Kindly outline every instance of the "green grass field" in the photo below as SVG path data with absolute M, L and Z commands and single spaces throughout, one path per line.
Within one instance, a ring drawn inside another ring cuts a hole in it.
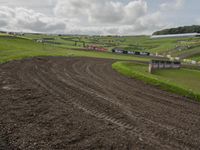
M 29 34 L 25 34 L 23 37 L 34 40 L 41 39 L 46 39 L 45 41 L 46 43 L 55 45 L 56 47 L 60 47 L 74 49 L 79 49 L 83 48 L 83 42 L 87 45 L 96 45 L 104 47 L 109 49 L 110 50 L 115 47 L 124 48 L 122 49 L 133 51 L 143 51 L 150 52 L 154 54 L 159 53 L 157 54 L 162 54 L 166 55 L 169 54 L 173 56 L 182 56 L 185 58 L 192 56 L 189 54 L 199 54 L 200 52 L 200 38 L 176 38 L 152 39 L 148 36 L 63 36 L 51 35 Z
M 151 84 L 159 87 L 165 90 L 182 95 L 196 100 L 200 100 L 200 72 L 199 70 L 185 69 L 176 70 L 172 69 L 166 70 L 159 70 L 154 73 L 155 74 L 150 74 L 148 71 L 148 66 L 143 64 L 139 64 L 127 62 L 118 62 L 114 64 L 113 63 L 113 68 L 122 74 L 131 77 L 141 80 L 149 84 Z
M 26 58 L 30 57 L 41 56 L 79 56 L 90 57 L 107 58 L 111 59 L 128 60 L 134 60 L 149 61 L 149 58 L 145 58 L 127 55 L 118 55 L 116 54 L 99 52 L 91 51 L 71 50 L 71 49 L 54 46 L 50 44 L 37 43 L 31 40 L 17 37 L 4 36 L 0 36 L 0 63 L 6 62 L 8 61 Z
M 200 94 L 200 71 L 198 70 L 187 69 L 183 69 L 177 70 L 172 69 L 168 70 L 158 70 L 153 74 L 159 76 L 168 80 L 173 83 L 178 84 L 182 87 L 188 90 L 193 91 Z

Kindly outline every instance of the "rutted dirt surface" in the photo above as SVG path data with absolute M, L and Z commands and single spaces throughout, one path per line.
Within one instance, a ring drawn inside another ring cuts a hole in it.
M 88 58 L 76 58 L 51 57 L 47 58 L 38 58 L 16 61 L 0 65 L 0 149 L 100 149 L 117 149 L 121 150 L 128 149 L 170 149 L 200 149 L 200 104 L 179 96 L 165 92 L 136 80 L 125 77 L 112 70 L 111 64 L 115 61 L 111 60 Z

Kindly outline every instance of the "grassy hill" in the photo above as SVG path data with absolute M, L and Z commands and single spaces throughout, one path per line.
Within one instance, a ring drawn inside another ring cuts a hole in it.
M 65 48 L 61 47 L 50 44 L 38 43 L 34 41 L 27 38 L 0 35 L 0 63 L 6 62 L 8 61 L 26 58 L 30 57 L 41 56 L 79 56 L 90 57 L 107 58 L 111 59 L 130 60 L 135 60 L 148 61 L 149 59 L 150 58 L 145 58 L 132 56 L 124 55 L 120 55 L 109 53 L 97 52 L 91 51 L 71 50 L 73 49 Z
M 173 34 L 177 34 L 192 33 L 200 33 L 200 26 L 198 25 L 194 25 L 190 26 L 187 26 L 174 28 L 166 29 L 159 31 L 154 32 L 153 35 L 160 35 Z
M 142 51 L 149 52 L 155 54 L 160 54 L 165 55 L 169 54 L 173 56 L 179 56 L 182 58 L 186 58 L 200 53 L 199 48 L 200 50 L 200 38 L 174 38 L 168 39 L 170 38 L 158 39 L 152 39 L 148 36 L 64 36 L 48 35 L 30 34 L 26 34 L 23 37 L 34 40 L 41 39 L 45 39 L 45 43 L 46 43 L 59 47 L 71 49 L 82 49 L 84 48 L 84 44 L 87 45 L 95 45 L 107 48 L 111 51 L 112 48 L 116 47 L 131 51 Z
M 3 53 L 10 53 L 12 48 L 13 58 L 14 57 L 18 58 L 19 53 L 13 50 L 14 49 L 26 50 L 28 48 L 35 51 L 30 56 L 35 56 L 38 51 L 41 56 L 52 55 L 61 55 L 61 53 L 69 53 L 66 55 L 79 55 L 80 53 L 73 50 L 81 51 L 81 56 L 84 55 L 88 55 L 93 53 L 97 54 L 94 52 L 88 52 L 82 51 L 84 49 L 84 45 L 95 45 L 107 48 L 110 52 L 112 48 L 116 47 L 131 51 L 142 51 L 149 52 L 155 54 L 167 55 L 169 54 L 176 57 L 189 58 L 200 54 L 200 38 L 174 38 L 168 39 L 170 38 L 158 39 L 152 39 L 148 36 L 81 36 L 75 35 L 77 36 L 54 35 L 32 34 L 26 34 L 22 36 L 16 37 L 9 36 L 4 34 L 2 34 L 0 38 L 0 43 L 2 43 L 0 47 L 2 54 L 2 50 L 10 50 Z M 37 40 L 43 40 L 43 43 L 36 43 Z M 25 54 L 22 55 L 26 56 L 29 51 L 24 51 Z M 4 57 L 0 59 L 8 59 Z M 55 49 L 60 53 L 54 51 Z

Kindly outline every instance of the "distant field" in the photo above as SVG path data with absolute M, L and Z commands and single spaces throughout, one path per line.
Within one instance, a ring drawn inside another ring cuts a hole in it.
M 79 56 L 90 57 L 107 58 L 111 59 L 130 60 L 136 60 L 147 61 L 150 59 L 146 58 L 139 57 L 124 55 L 120 55 L 109 53 L 98 52 L 90 51 L 72 50 L 67 48 L 63 48 L 51 45 L 52 44 L 47 44 L 37 43 L 31 40 L 17 37 L 4 36 L 0 36 L 0 63 L 6 62 L 8 61 L 37 56 Z
M 25 37 L 33 40 L 42 39 L 44 38 L 46 43 L 56 45 L 54 46 L 61 47 L 75 49 L 79 49 L 83 48 L 84 44 L 87 45 L 95 45 L 104 47 L 110 50 L 115 47 L 124 48 L 122 49 L 133 51 L 143 51 L 150 52 L 156 54 L 156 53 L 165 55 L 169 54 L 173 56 L 180 56 L 184 58 L 191 57 L 190 53 L 193 54 L 200 53 L 199 49 L 200 47 L 200 38 L 176 38 L 152 39 L 148 36 L 64 36 L 48 35 L 30 34 L 26 34 L 22 37 Z
M 104 47 L 109 49 L 110 50 L 115 47 L 119 47 L 128 50 L 146 51 L 154 53 L 160 53 L 174 48 L 176 43 L 176 39 L 160 39 L 154 40 L 149 38 L 149 36 L 126 36 L 122 37 L 116 36 L 58 36 L 36 35 L 28 34 L 24 36 L 31 39 L 40 39 L 50 37 L 54 38 L 53 42 L 60 43 L 60 44 L 55 45 L 57 46 L 71 48 L 83 48 L 83 43 L 84 41 L 86 45 L 92 45 L 92 44 Z M 48 41 L 52 41 L 52 39 Z M 76 46 L 75 44 L 76 41 Z
M 189 58 L 194 56 L 195 55 L 199 55 L 200 53 L 200 47 L 198 46 L 199 47 L 195 47 L 190 49 L 179 51 L 174 52 L 173 55 L 175 56 L 179 56 L 181 58 Z
M 174 69 L 163 70 L 159 70 L 157 71 L 153 74 L 148 73 L 148 66 L 143 64 L 138 64 L 126 62 L 118 62 L 114 64 L 113 63 L 113 68 L 118 71 L 124 75 L 135 78 L 139 79 L 145 82 L 159 87 L 165 90 L 179 94 L 185 96 L 198 100 L 200 100 L 200 71 L 196 70 L 188 69 L 172 70 Z
M 189 58 L 194 55 L 200 55 L 200 38 L 178 38 L 152 39 L 148 36 L 75 36 L 53 35 L 31 34 L 26 34 L 17 38 L 13 38 L 10 36 L 4 34 L 0 35 L 0 40 L 1 46 L 0 44 L 1 56 L 2 56 L 0 62 L 8 60 L 8 57 L 12 54 L 13 59 L 23 58 L 29 56 L 35 56 L 42 55 L 40 56 L 59 55 L 64 55 L 89 56 L 100 57 L 104 58 L 107 57 L 109 58 L 124 59 L 128 60 L 133 59 L 133 56 L 125 56 L 92 52 L 81 51 L 84 49 L 84 45 L 95 45 L 107 48 L 110 52 L 112 48 L 117 47 L 127 50 L 132 51 L 142 51 L 149 52 L 155 54 L 170 55 L 183 58 Z M 36 43 L 36 41 L 43 39 L 43 43 Z M 199 60 L 198 57 L 195 57 L 195 60 Z M 77 51 L 71 51 L 75 49 Z M 21 50 L 19 55 L 19 50 Z

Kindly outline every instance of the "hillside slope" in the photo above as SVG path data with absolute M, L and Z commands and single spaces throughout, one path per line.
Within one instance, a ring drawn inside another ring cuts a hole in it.
M 153 35 L 160 35 L 173 34 L 177 34 L 192 33 L 200 33 L 200 26 L 198 25 L 195 25 L 191 26 L 187 26 L 174 28 L 166 29 L 159 31 L 154 32 Z

